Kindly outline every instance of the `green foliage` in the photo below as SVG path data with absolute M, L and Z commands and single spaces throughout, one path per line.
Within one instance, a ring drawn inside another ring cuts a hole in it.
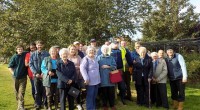
M 139 14 L 143 13 L 142 11 L 134 12 L 134 10 L 138 9 L 138 5 L 140 0 L 94 0 L 0 0 L 0 22 L 0 40 L 0 44 L 1 48 L 0 55 L 4 55 L 9 57 L 13 52 L 16 45 L 20 43 L 25 46 L 29 43 L 34 41 L 40 39 L 46 42 L 47 47 L 57 44 L 61 46 L 65 47 L 70 44 L 76 40 L 86 43 L 91 38 L 95 38 L 101 41 L 105 40 L 104 37 L 101 37 L 103 32 L 109 37 L 110 37 L 122 34 L 125 30 L 130 33 L 134 33 L 136 27 L 133 18 L 138 18 Z M 7 52 L 6 50 L 13 50 Z
M 146 18 L 145 18 L 143 23 L 142 26 L 143 40 L 145 41 L 170 40 L 184 38 L 190 36 L 194 38 L 195 36 L 196 38 L 199 32 L 195 32 L 194 29 L 198 24 L 199 18 L 199 14 L 195 13 L 194 10 L 195 7 L 190 4 L 189 1 L 190 0 L 156 0 L 152 1 L 152 3 L 155 6 Z
M 193 53 L 191 54 L 184 54 L 184 59 L 185 57 L 186 64 L 188 75 L 189 80 L 191 80 L 191 82 L 196 82 L 200 80 L 200 60 L 199 53 Z

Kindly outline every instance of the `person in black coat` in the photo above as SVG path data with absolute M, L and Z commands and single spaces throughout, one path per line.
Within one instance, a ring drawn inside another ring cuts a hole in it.
M 57 86 L 59 88 L 60 96 L 60 103 L 61 107 L 60 110 L 66 110 L 66 97 L 67 97 L 69 108 L 69 110 L 74 110 L 74 98 L 68 94 L 68 92 L 70 89 L 70 87 L 74 86 L 75 81 L 76 77 L 76 71 L 74 63 L 70 61 L 67 59 L 68 53 L 66 48 L 64 48 L 60 50 L 59 55 L 60 53 L 61 58 L 57 63 L 57 68 L 56 73 L 58 77 L 58 81 Z
M 148 106 L 149 106 L 149 85 L 148 83 L 150 82 L 152 75 L 152 60 L 146 53 L 147 51 L 145 47 L 140 47 L 139 49 L 139 53 L 140 57 L 136 58 L 133 65 L 135 71 L 134 73 L 135 84 L 137 95 L 137 104 L 141 106 L 143 105 Z

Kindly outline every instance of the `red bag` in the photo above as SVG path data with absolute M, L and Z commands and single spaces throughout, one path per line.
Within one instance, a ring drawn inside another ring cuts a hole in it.
M 113 71 L 112 71 L 109 73 L 110 77 L 110 82 L 113 83 L 117 83 L 122 81 L 122 77 L 121 74 L 122 76 L 121 70 L 115 70 Z

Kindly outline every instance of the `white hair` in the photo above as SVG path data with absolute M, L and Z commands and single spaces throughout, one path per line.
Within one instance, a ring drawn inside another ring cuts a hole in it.
M 151 57 L 158 56 L 158 53 L 156 52 L 152 52 L 151 55 Z
M 144 47 L 140 47 L 139 49 L 139 53 L 142 53 L 140 52 L 145 51 L 145 53 L 147 53 L 147 49 Z
M 88 47 L 86 51 L 86 54 L 88 54 L 90 50 L 93 50 L 95 54 L 96 52 L 96 51 L 95 47 L 89 46 Z
M 59 54 L 60 56 L 65 53 L 69 54 L 68 53 L 68 49 L 66 48 L 62 48 L 59 52 Z
M 103 52 L 103 50 L 106 49 L 106 54 L 108 54 L 109 48 L 110 47 L 106 45 L 102 45 L 101 50 L 102 54 Z

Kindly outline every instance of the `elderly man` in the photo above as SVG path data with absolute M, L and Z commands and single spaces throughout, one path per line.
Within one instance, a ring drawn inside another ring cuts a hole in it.
M 156 106 L 161 106 L 167 109 L 169 108 L 167 96 L 167 90 L 166 86 L 167 78 L 167 67 L 166 63 L 164 59 L 158 59 L 158 55 L 157 52 L 152 52 L 151 55 L 153 62 L 152 60 L 153 66 L 152 83 L 153 83 L 151 87 L 152 87 L 151 93 L 153 93 L 150 95 L 155 96 Z M 151 96 L 152 103 L 154 98 L 152 97 Z
M 173 108 L 178 108 L 178 110 L 182 110 L 183 108 L 183 103 L 185 99 L 185 84 L 187 81 L 187 74 L 186 65 L 183 56 L 178 53 L 175 53 L 172 47 L 167 47 L 167 56 L 166 60 L 168 71 L 168 76 L 170 81 L 171 93 L 171 97 L 173 101 Z
M 138 52 L 139 52 L 140 57 L 139 55 L 138 59 L 137 57 L 133 63 L 135 78 L 135 84 L 137 95 L 137 104 L 141 106 L 143 105 L 148 107 L 149 105 L 149 99 L 148 101 L 149 95 L 149 85 L 148 87 L 149 82 L 147 81 L 150 81 L 152 73 L 151 74 L 152 70 L 152 59 L 145 53 L 147 53 L 147 49 L 144 47 L 140 47 Z

